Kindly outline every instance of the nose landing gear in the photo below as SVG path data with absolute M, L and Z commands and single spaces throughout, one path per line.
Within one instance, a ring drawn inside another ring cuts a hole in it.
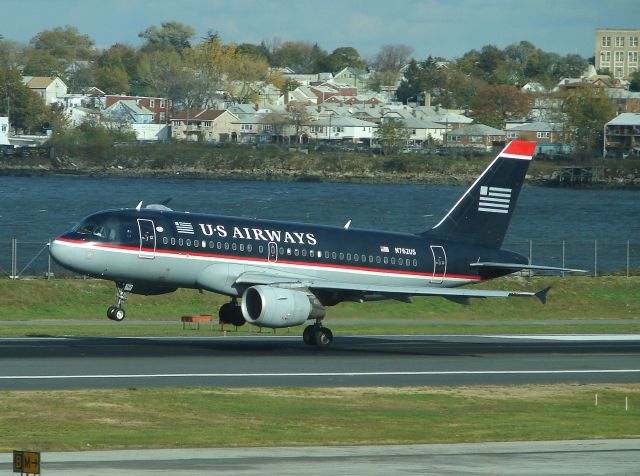
M 116 306 L 110 306 L 107 311 L 107 317 L 111 320 L 118 322 L 124 321 L 125 317 L 125 310 L 123 309 L 123 305 L 126 300 L 126 292 L 133 290 L 133 285 L 125 283 L 116 283 L 117 291 L 117 296 L 118 300 Z

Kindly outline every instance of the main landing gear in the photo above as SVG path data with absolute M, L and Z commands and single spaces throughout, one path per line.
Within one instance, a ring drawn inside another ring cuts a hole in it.
M 131 284 L 120 283 L 116 283 L 117 291 L 117 296 L 118 300 L 116 306 L 110 306 L 107 311 L 107 317 L 111 320 L 118 322 L 124 321 L 125 317 L 125 311 L 122 307 L 126 299 L 126 292 L 132 291 L 133 287 Z
M 327 348 L 331 343 L 333 339 L 333 335 L 330 329 L 322 326 L 320 320 L 317 320 L 315 324 L 307 326 L 303 332 L 303 340 L 306 345 L 314 345 L 320 349 Z
M 236 298 L 233 298 L 230 303 L 226 303 L 221 306 L 219 310 L 219 317 L 220 323 L 233 325 L 237 327 L 244 325 L 246 321 L 242 313 L 241 307 L 238 303 Z

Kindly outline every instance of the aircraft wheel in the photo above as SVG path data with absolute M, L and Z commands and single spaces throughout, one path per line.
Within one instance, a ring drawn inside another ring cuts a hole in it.
M 302 337 L 303 337 L 303 342 L 307 345 L 314 345 L 315 343 L 314 327 L 313 325 L 309 325 L 304 329 Z
M 114 320 L 114 318 L 115 310 L 117 309 L 116 306 L 110 306 L 107 311 L 107 315 L 108 319 L 113 320 Z
M 108 318 L 114 321 L 119 322 L 123 321 L 125 318 L 125 312 L 123 308 L 113 306 L 108 309 L 107 314 Z
M 315 339 L 315 344 L 318 348 L 323 349 L 328 347 L 331 343 L 333 339 L 333 335 L 330 329 L 325 327 L 321 327 L 316 330 L 314 335 Z

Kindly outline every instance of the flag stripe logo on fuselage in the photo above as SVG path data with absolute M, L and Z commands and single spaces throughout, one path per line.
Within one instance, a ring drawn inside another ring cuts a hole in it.
M 480 193 L 478 211 L 484 212 L 508 214 L 509 210 L 512 189 L 508 188 L 481 186 L 480 189 Z

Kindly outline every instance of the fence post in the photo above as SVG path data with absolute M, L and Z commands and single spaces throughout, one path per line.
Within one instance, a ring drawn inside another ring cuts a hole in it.
M 46 279 L 48 280 L 51 279 L 51 254 L 49 253 L 47 253 L 48 259 L 48 263 Z M 49 239 L 48 241 L 47 252 L 50 248 L 51 242 L 51 239 Z
M 598 273 L 597 274 L 598 256 L 598 249 L 597 240 L 598 239 L 594 240 L 594 277 L 597 277 Z
M 13 280 L 17 280 L 17 240 L 16 238 L 12 238 L 11 243 L 11 274 L 10 278 Z
M 533 245 L 533 241 L 531 240 L 529 240 L 529 265 L 532 265 Z M 533 274 L 533 270 L 529 269 L 529 277 L 531 278 Z
M 562 268 L 565 268 L 565 240 L 562 240 Z M 565 277 L 565 273 L 563 270 L 561 273 L 561 277 Z
M 627 240 L 626 255 L 626 277 L 629 278 L 630 274 L 630 240 Z

